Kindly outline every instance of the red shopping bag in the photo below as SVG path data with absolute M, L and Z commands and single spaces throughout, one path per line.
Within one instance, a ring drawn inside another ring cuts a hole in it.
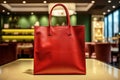
M 86 74 L 85 54 L 85 49 L 84 32 L 84 26 L 71 26 L 70 23 L 70 19 L 68 11 L 66 7 L 62 4 L 56 4 L 51 10 L 49 17 L 49 25 L 48 27 L 42 26 L 35 26 L 34 50 L 34 74 Z M 53 8 L 57 7 L 55 6 L 62 6 L 65 10 L 67 18 L 67 26 L 56 26 L 52 27 L 50 24 L 51 16 Z

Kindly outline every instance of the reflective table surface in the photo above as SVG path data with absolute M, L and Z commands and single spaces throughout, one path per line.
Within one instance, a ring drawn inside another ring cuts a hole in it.
M 120 69 L 118 69 L 109 65 L 99 61 L 95 59 L 86 59 L 87 74 L 85 75 L 33 75 L 33 59 L 19 59 L 15 61 L 4 65 L 0 66 L 0 80 L 120 80 Z

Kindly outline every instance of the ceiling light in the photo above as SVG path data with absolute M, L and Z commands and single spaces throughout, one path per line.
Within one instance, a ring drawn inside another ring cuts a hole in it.
M 47 3 L 47 1 L 43 1 L 43 3 Z
M 31 12 L 31 16 L 32 15 L 35 13 Z
M 95 1 L 91 1 L 91 3 L 95 3 Z
M 112 10 L 109 9 L 106 11 L 110 12 Z
M 108 3 L 111 3 L 111 0 L 108 0 Z
M 26 4 L 26 1 L 21 2 L 24 4 Z
M 3 1 L 4 4 L 8 3 L 6 2 L 8 1 Z
M 9 13 L 11 12 L 7 12 L 7 15 L 11 14 Z
M 97 18 L 95 17 L 92 19 L 95 21 L 97 21 Z
M 99 26 L 99 23 L 95 24 L 98 26 Z
M 107 14 L 105 13 L 107 12 L 103 12 L 103 15 Z
M 112 8 L 116 8 L 116 6 L 112 6 Z
M 120 4 L 120 1 L 119 2 Z
M 2 10 L 2 12 L 5 12 L 5 10 Z

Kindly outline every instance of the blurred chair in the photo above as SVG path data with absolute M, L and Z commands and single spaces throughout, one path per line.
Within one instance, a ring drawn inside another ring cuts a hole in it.
M 119 59 L 119 48 L 118 43 L 111 43 L 111 63 L 118 63 Z
M 89 56 L 88 48 L 88 44 L 87 43 L 89 42 L 85 42 L 85 57 L 88 58 Z
M 21 45 L 21 43 L 17 45 L 17 52 L 18 58 L 33 58 L 33 44 L 31 43 L 22 43 Z
M 32 58 L 33 56 L 33 50 L 32 52 L 33 47 L 29 47 L 31 48 L 25 48 L 24 51 L 24 55 L 28 55 L 29 58 Z
M 85 45 L 85 50 L 86 48 L 85 52 L 86 50 L 86 55 L 90 58 L 95 58 L 96 57 L 94 47 L 95 43 L 93 42 L 86 42 Z
M 96 59 L 106 63 L 111 63 L 111 48 L 110 43 L 96 43 L 95 46 Z

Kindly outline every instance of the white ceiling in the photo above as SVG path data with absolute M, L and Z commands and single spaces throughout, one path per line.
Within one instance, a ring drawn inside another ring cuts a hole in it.
M 12 12 L 48 12 L 48 4 L 38 3 L 28 3 L 24 4 L 20 3 L 16 4 L 18 3 L 10 3 L 4 4 L 2 3 L 1 5 L 6 8 Z M 76 11 L 88 11 L 93 5 L 93 3 L 75 3 L 76 7 Z

